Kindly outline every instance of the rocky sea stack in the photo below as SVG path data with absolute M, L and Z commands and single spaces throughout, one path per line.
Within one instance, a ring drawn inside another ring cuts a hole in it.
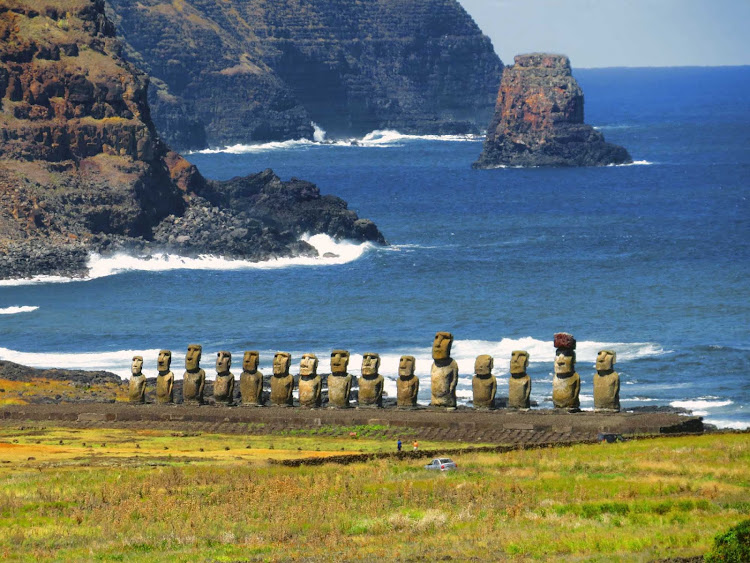
M 298 240 L 301 233 L 325 233 L 335 237 L 385 242 L 373 222 L 358 218 L 339 197 L 322 196 L 315 185 L 302 181 L 283 182 L 269 170 L 246 178 L 215 182 L 204 179 L 194 167 L 162 142 L 151 120 L 147 97 L 148 79 L 120 56 L 120 45 L 115 38 L 115 28 L 104 12 L 104 0 L 0 0 L 0 278 L 26 277 L 41 274 L 84 275 L 90 251 L 109 252 L 119 249 L 146 253 L 161 249 L 186 254 L 210 253 L 259 261 L 273 256 L 316 255 L 315 248 Z
M 108 0 L 108 8 L 126 46 L 124 55 L 152 78 L 149 99 L 156 125 L 166 142 L 178 149 L 195 149 L 263 141 L 313 137 L 313 121 L 338 138 L 358 137 L 378 129 L 395 129 L 405 133 L 469 133 L 482 131 L 491 117 L 503 66 L 490 41 L 456 0 L 191 0 L 187 3 L 168 0 Z
M 625 148 L 605 142 L 602 134 L 584 123 L 584 98 L 582 90 L 572 75 L 569 58 L 563 55 L 536 53 L 516 56 L 514 66 L 504 69 L 494 116 L 488 130 L 483 152 L 474 167 L 483 169 L 504 166 L 598 166 L 633 162 Z

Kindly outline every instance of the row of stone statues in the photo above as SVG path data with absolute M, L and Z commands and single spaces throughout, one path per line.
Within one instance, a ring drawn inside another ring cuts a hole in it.
M 552 398 L 555 408 L 579 411 L 580 376 L 575 371 L 575 338 L 566 333 L 556 333 L 554 339 L 556 350 Z M 455 409 L 458 363 L 451 358 L 452 333 L 437 332 L 432 349 L 433 364 L 431 370 L 431 406 Z M 603 350 L 598 353 L 594 381 L 594 408 L 601 412 L 619 412 L 619 375 L 614 371 L 615 351 Z M 348 373 L 349 351 L 335 349 L 331 355 L 331 374 L 327 375 L 328 407 L 348 408 L 354 377 Z M 358 406 L 383 407 L 384 377 L 379 373 L 380 355 L 366 352 L 363 357 L 361 376 L 358 381 Z M 531 378 L 526 373 L 530 357 L 527 351 L 513 351 L 511 355 L 508 408 L 530 409 Z M 480 355 L 476 359 L 472 384 L 474 408 L 494 408 L 498 380 L 492 373 L 495 361 L 491 355 Z M 299 404 L 304 407 L 318 407 L 322 406 L 323 377 L 317 373 L 318 359 L 314 354 L 304 354 L 301 359 L 298 382 Z M 274 357 L 269 403 L 278 406 L 292 406 L 295 377 L 290 374 L 291 354 L 279 351 Z M 260 354 L 256 351 L 246 351 L 243 360 L 243 371 L 239 379 L 241 404 L 248 406 L 263 406 L 263 375 L 258 369 Z M 199 367 L 203 347 L 192 343 L 188 348 L 185 362 L 186 370 L 183 377 L 183 399 L 186 404 L 204 404 L 205 371 Z M 397 385 L 397 407 L 416 407 L 420 381 L 415 375 L 415 357 L 406 355 L 400 358 Z M 217 357 L 213 394 L 215 402 L 234 403 L 235 377 L 231 372 L 231 352 L 219 351 Z M 156 402 L 173 403 L 174 375 L 171 371 L 171 351 L 161 350 L 158 357 L 158 374 L 156 380 Z M 146 379 L 142 372 L 143 358 L 135 355 L 132 365 L 132 376 L 129 383 L 129 401 L 145 403 Z

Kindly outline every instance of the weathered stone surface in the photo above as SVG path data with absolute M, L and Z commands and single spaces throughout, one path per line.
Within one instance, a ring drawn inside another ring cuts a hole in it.
M 488 355 L 481 355 L 476 358 L 475 365 L 475 373 L 472 379 L 473 401 L 474 408 L 494 408 L 495 397 L 497 388 L 497 384 L 496 377 L 491 373 L 494 366 L 494 360 L 492 356 Z
M 172 355 L 170 350 L 161 350 L 158 357 L 157 362 L 158 374 L 156 380 L 156 399 L 157 403 L 164 404 L 173 403 L 174 381 L 174 375 L 170 370 Z
M 293 406 L 294 377 L 289 372 L 291 364 L 291 354 L 284 352 L 279 352 L 275 354 L 273 364 L 273 375 L 271 378 L 271 385 L 270 404 L 274 406 Z
M 183 403 L 201 405 L 204 401 L 205 371 L 199 367 L 202 353 L 202 346 L 195 344 L 191 344 L 188 346 L 185 364 L 186 371 L 183 376 Z
M 240 377 L 240 384 L 241 406 L 261 406 L 263 403 L 263 374 L 258 370 L 259 360 L 259 351 L 245 351 L 243 359 L 243 371 Z
M 527 351 L 512 351 L 510 366 L 509 394 L 508 405 L 509 408 L 523 409 L 530 409 L 531 378 L 526 373 L 530 357 Z
M 347 372 L 350 355 L 348 351 L 342 350 L 334 350 L 331 355 L 331 374 L 327 377 L 328 391 L 328 406 L 336 408 L 350 408 L 350 395 L 353 382 L 353 376 Z
M 361 371 L 361 376 L 358 381 L 358 402 L 359 406 L 383 407 L 382 399 L 384 384 L 384 380 L 383 376 L 379 374 L 380 358 L 379 354 L 373 353 L 364 353 Z
M 293 0 L 268 2 L 237 0 L 196 0 L 180 5 L 168 0 L 109 0 L 108 5 L 126 44 L 125 54 L 155 79 L 149 96 L 158 130 L 170 144 L 182 150 L 260 141 L 313 137 L 312 120 L 332 135 L 347 137 L 360 136 L 376 129 L 397 129 L 403 132 L 457 133 L 482 130 L 490 119 L 503 67 L 491 44 L 456 0 L 365 1 L 323 0 L 301 4 Z
M 584 95 L 571 73 L 570 62 L 566 56 L 540 53 L 516 56 L 514 66 L 504 69 L 494 116 L 489 127 L 483 151 L 474 168 L 491 168 L 501 166 L 597 166 L 633 162 L 627 150 L 622 147 L 605 142 L 602 134 L 584 122 Z
M 79 276 L 87 274 L 87 258 L 91 250 L 106 254 L 121 251 L 145 255 L 165 251 L 189 255 L 209 253 L 260 261 L 276 256 L 315 255 L 313 247 L 298 240 L 302 232 L 324 232 L 334 237 L 385 242 L 375 225 L 348 209 L 345 202 L 332 196 L 321 196 L 317 186 L 301 181 L 282 182 L 270 171 L 224 183 L 205 180 L 195 168 L 161 141 L 152 122 L 146 94 L 148 79 L 122 58 L 112 23 L 104 15 L 104 0 L 65 0 L 65 12 L 37 10 L 37 0 L 8 0 L 14 7 L 0 12 L 0 119 L 0 279 L 49 274 Z
M 575 411 L 579 410 L 580 404 L 579 396 L 580 390 L 580 378 L 579 374 L 575 372 L 575 360 L 576 356 L 574 351 L 561 348 L 557 350 L 554 367 L 553 388 L 553 403 L 556 408 L 568 409 L 570 411 Z
M 215 401 L 230 404 L 234 403 L 234 398 L 235 376 L 230 372 L 231 364 L 231 353 L 227 351 L 220 351 L 217 355 L 216 369 L 217 375 L 213 385 L 213 393 Z
M 596 363 L 596 374 L 593 379 L 594 395 L 594 407 L 597 412 L 620 412 L 620 401 L 619 397 L 620 387 L 620 380 L 619 375 L 614 369 L 614 365 L 616 361 L 616 352 L 609 350 L 602 350 L 598 352 Z
M 416 407 L 419 388 L 419 379 L 414 375 L 415 369 L 415 357 L 406 355 L 400 357 L 399 368 L 399 376 L 397 380 L 397 406 L 404 408 Z
M 131 403 L 145 403 L 146 377 L 142 374 L 143 356 L 134 356 L 132 361 L 131 370 L 132 374 L 128 386 L 128 398 Z
M 438 332 L 433 342 L 432 355 L 434 362 L 431 369 L 431 406 L 456 408 L 456 388 L 458 380 L 458 364 L 450 357 L 453 340 L 453 334 L 446 332 Z
M 304 354 L 300 363 L 300 375 L 298 383 L 300 406 L 310 408 L 320 407 L 322 400 L 322 380 L 321 376 L 317 374 L 318 360 L 315 354 Z

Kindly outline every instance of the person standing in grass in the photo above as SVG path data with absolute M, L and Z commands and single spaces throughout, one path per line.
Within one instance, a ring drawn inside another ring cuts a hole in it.
M 402 443 L 400 439 L 398 439 L 397 444 L 397 451 L 400 452 L 402 451 Z
M 417 451 L 418 449 L 418 441 L 416 440 L 414 440 L 413 445 L 413 451 Z

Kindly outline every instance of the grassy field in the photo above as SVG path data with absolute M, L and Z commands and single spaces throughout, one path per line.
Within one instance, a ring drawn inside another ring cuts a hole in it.
M 0 557 L 10 560 L 228 561 L 438 559 L 449 556 L 456 560 L 539 560 L 648 561 L 655 558 L 699 555 L 709 548 L 715 535 L 750 515 L 750 434 L 733 434 L 672 438 L 494 454 L 468 453 L 454 457 L 460 469 L 440 475 L 423 469 L 425 460 L 385 460 L 359 464 L 289 468 L 272 464 L 269 459 L 319 456 L 394 448 L 392 443 L 365 437 L 187 435 L 156 431 L 93 430 L 0 428 Z M 435 448 L 437 444 L 422 443 L 421 448 Z

